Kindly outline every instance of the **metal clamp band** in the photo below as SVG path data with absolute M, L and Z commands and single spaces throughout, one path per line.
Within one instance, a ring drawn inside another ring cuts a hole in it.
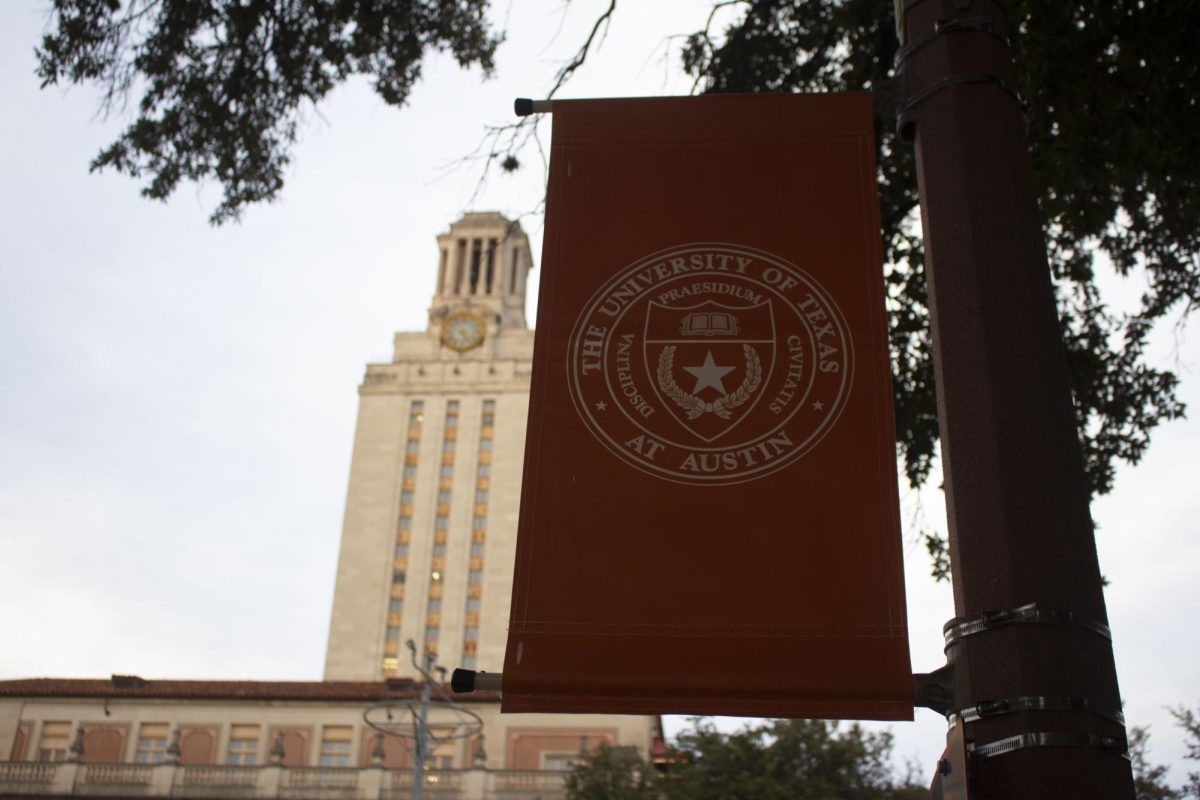
M 945 650 L 967 637 L 1009 624 L 1048 624 L 1073 625 L 1087 629 L 1111 641 L 1111 632 L 1108 625 L 1081 614 L 1070 611 L 1052 611 L 1039 609 L 1035 602 L 1014 609 L 986 612 L 980 617 L 969 620 L 954 618 L 944 625 Z
M 1129 761 L 1128 745 L 1126 741 L 1120 737 L 1064 732 L 1030 732 L 1000 739 L 980 745 L 967 744 L 967 754 L 969 758 L 989 758 L 1032 747 L 1094 747 L 1110 752 Z
M 949 712 L 946 716 L 951 724 L 972 722 L 985 718 L 1004 714 L 1037 711 L 1086 711 L 1122 726 L 1126 723 L 1121 711 L 1082 697 L 1060 697 L 1026 696 L 981 702 L 977 705 Z
M 1015 87 L 999 76 L 991 73 L 963 73 L 934 82 L 908 96 L 897 112 L 896 119 L 896 132 L 901 141 L 910 142 L 914 139 L 913 127 L 915 123 L 913 111 L 917 106 L 938 92 L 957 85 L 968 84 L 989 84 L 997 86 L 1010 96 L 1019 106 L 1023 115 L 1027 115 L 1027 107 Z
M 990 34 L 1011 50 L 1011 45 L 1008 39 L 994 30 L 991 17 L 973 17 L 954 19 L 939 23 L 932 32 L 923 35 L 906 44 L 898 50 L 894 58 L 894 65 L 898 70 L 903 68 L 904 62 L 917 51 L 932 43 L 942 36 L 953 33 L 966 32 L 981 32 Z
M 920 4 L 923 0 L 894 0 L 894 12 L 897 37 L 901 44 L 905 44 L 905 20 L 907 13 Z M 954 0 L 954 7 L 963 12 L 971 7 L 971 0 Z M 1006 17 L 1010 0 L 994 0 L 995 4 Z

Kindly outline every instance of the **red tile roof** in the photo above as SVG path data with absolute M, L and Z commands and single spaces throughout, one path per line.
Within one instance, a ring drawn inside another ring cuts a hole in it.
M 0 697 L 125 698 L 135 699 L 230 700 L 260 701 L 283 700 L 321 702 L 371 702 L 388 699 L 416 698 L 421 685 L 409 679 L 395 679 L 384 682 L 331 681 L 308 682 L 288 681 L 154 680 L 143 679 L 139 677 L 114 675 L 111 679 L 77 679 L 37 678 L 0 681 Z M 487 692 L 456 694 L 448 692 L 458 702 L 499 702 L 499 693 Z

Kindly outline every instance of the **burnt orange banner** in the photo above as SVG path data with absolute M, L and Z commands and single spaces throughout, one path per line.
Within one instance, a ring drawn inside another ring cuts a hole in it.
M 912 707 L 870 96 L 854 95 L 743 95 L 556 102 L 521 514 L 503 694 L 504 711 L 722 714 L 784 717 L 912 719 Z

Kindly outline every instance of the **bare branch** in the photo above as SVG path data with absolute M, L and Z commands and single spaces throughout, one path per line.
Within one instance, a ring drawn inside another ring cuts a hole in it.
M 508 164 L 519 164 L 517 157 L 533 142 L 542 163 L 544 179 L 548 174 L 548 159 L 537 131 L 544 114 L 534 114 L 510 123 L 485 126 L 483 135 L 474 149 L 462 157 L 441 166 L 444 176 L 466 165 L 483 163 L 474 189 L 467 203 L 468 209 L 474 205 L 486 184 L 492 165 L 499 161 L 506 170 L 517 168 Z M 544 96 L 548 99 L 554 97 L 570 78 L 586 61 L 593 48 L 603 42 L 616 9 L 617 0 L 610 0 L 608 6 L 595 20 L 585 40 L 571 58 L 558 69 L 552 87 Z M 544 199 L 538 208 L 544 207 Z
M 548 100 L 554 97 L 557 92 L 577 69 L 583 65 L 598 34 L 603 26 L 605 34 L 601 34 L 601 40 L 606 36 L 610 21 L 616 6 L 616 0 L 610 0 L 609 6 L 596 20 L 587 38 L 574 57 L 561 68 L 557 74 L 555 83 L 546 96 Z

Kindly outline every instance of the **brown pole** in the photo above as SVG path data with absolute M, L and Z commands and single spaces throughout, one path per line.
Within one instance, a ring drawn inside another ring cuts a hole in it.
M 1122 755 L 1126 732 L 1119 719 L 1120 700 L 1089 508 L 1089 500 L 1033 181 L 1004 7 L 995 0 L 897 0 L 905 92 L 900 124 L 914 139 L 923 224 L 956 615 L 959 622 L 1036 603 L 1007 624 L 983 624 L 948 648 L 956 705 L 963 709 L 991 701 L 1007 701 L 1007 708 L 1049 708 L 997 713 L 964 724 L 965 740 L 977 748 L 1005 740 L 1016 748 L 969 760 L 971 800 L 1133 799 L 1130 764 Z

